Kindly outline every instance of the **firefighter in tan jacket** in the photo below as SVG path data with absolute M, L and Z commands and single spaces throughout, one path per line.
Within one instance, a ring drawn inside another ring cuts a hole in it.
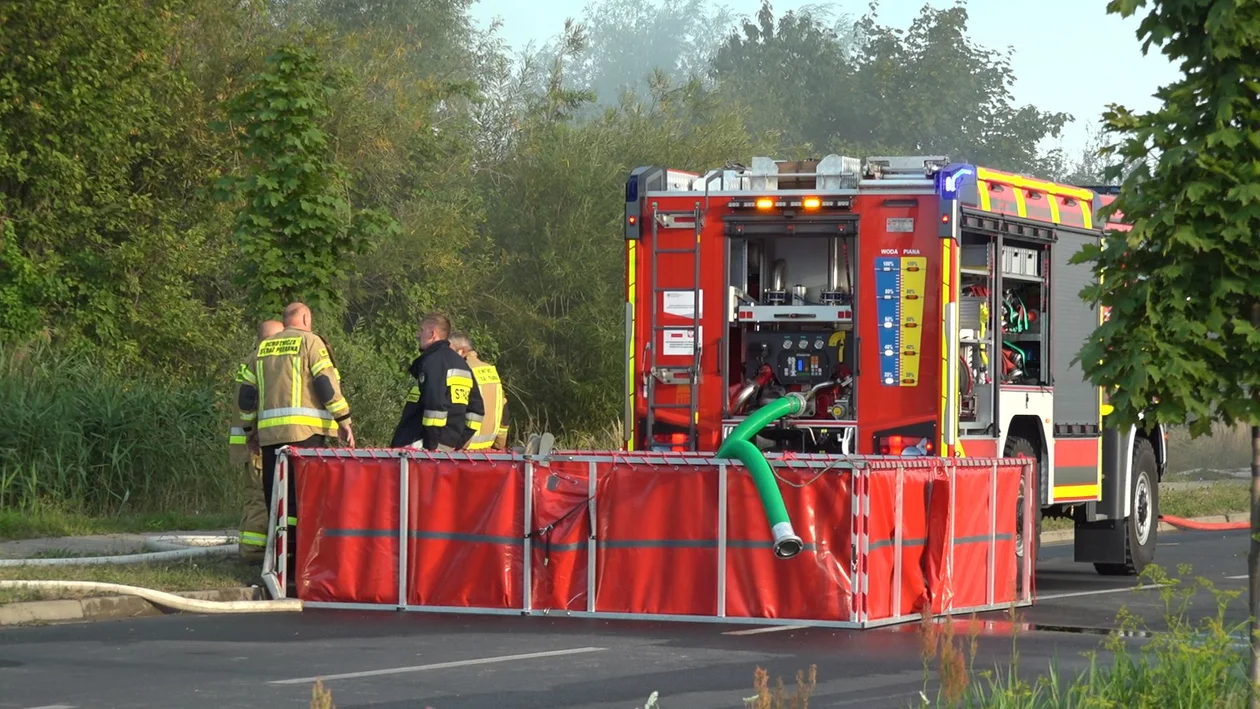
M 241 558 L 250 561 L 257 561 L 262 559 L 266 544 L 268 510 L 265 505 L 263 484 L 261 450 L 249 450 L 247 435 L 253 431 L 253 422 L 245 423 L 238 412 L 234 418 L 229 440 L 229 456 L 232 465 L 243 473 L 242 482 L 244 502 L 239 529 L 238 552 Z M 260 342 L 281 332 L 285 327 L 278 320 L 268 320 L 259 324 L 254 350 Z M 238 398 L 241 385 L 256 385 L 256 376 L 247 365 L 241 364 L 236 377 Z
M 496 366 L 481 361 L 467 334 L 462 332 L 452 333 L 449 339 L 451 348 L 464 358 L 473 374 L 484 404 L 484 416 L 479 417 L 474 414 L 467 414 L 466 426 L 473 429 L 473 436 L 465 445 L 465 450 L 506 450 L 508 437 L 507 400 Z
M 326 342 L 311 331 L 311 311 L 303 303 L 293 303 L 285 309 L 283 331 L 261 342 L 248 364 L 256 382 L 241 386 L 238 403 L 242 419 L 255 427 L 250 435 L 251 448 L 261 448 L 265 504 L 271 509 L 277 450 L 284 445 L 310 448 L 327 446 L 327 437 L 338 436 L 352 448 L 355 443 L 351 423 L 349 402 L 342 395 L 338 373 Z M 295 478 L 290 474 L 287 487 L 290 502 L 288 524 L 293 532 L 297 522 Z

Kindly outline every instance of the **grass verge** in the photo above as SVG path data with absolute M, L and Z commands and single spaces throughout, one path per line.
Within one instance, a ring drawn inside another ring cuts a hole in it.
M 23 513 L 12 511 L 0 511 L 0 541 L 24 539 L 108 534 L 200 530 L 235 529 L 239 522 L 239 515 L 215 514 L 178 514 L 174 513 L 136 514 L 100 517 L 60 512 L 48 509 L 36 512 Z
M 170 592 L 213 590 L 260 584 L 260 567 L 232 557 L 191 559 L 178 562 L 121 565 L 0 567 L 0 580 L 52 580 L 104 582 L 136 586 Z M 0 589 L 0 603 L 53 599 L 80 598 L 102 594 L 87 592 Z
M 1213 483 L 1191 488 L 1172 488 L 1160 490 L 1160 511 L 1164 514 L 1183 517 L 1194 517 L 1245 511 L 1250 510 L 1250 482 L 1246 481 Z
M 1162 514 L 1188 518 L 1217 515 L 1234 512 L 1242 512 L 1250 509 L 1250 481 L 1208 483 L 1200 487 L 1188 488 L 1172 488 L 1162 487 L 1160 491 L 1160 510 Z M 1061 530 L 1073 528 L 1073 521 L 1069 519 L 1049 518 L 1043 520 L 1043 531 Z

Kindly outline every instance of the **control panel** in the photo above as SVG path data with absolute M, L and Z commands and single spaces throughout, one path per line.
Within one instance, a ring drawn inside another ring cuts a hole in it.
M 770 364 L 777 378 L 784 385 L 821 383 L 830 379 L 836 369 L 838 352 L 837 347 L 830 344 L 832 333 L 816 331 L 771 331 L 747 333 L 749 345 L 746 360 L 748 367 L 746 374 L 749 378 L 753 377 L 762 363 Z

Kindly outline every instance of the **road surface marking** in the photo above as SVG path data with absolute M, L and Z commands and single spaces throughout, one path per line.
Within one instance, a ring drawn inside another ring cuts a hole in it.
M 55 704 L 57 705 L 47 705 L 36 707 L 32 707 L 28 709 L 75 709 L 74 705 Z
M 796 625 L 782 625 L 763 627 L 733 631 L 726 631 L 721 634 L 738 636 L 745 635 L 750 635 L 808 628 L 813 626 L 806 624 L 800 624 Z
M 910 689 L 899 694 L 883 695 L 873 697 L 867 696 L 854 699 L 850 699 L 834 702 L 831 706 L 844 706 L 862 703 L 866 703 L 891 699 L 918 698 L 922 689 Z
M 1160 587 L 1160 584 L 1150 584 L 1134 587 L 1129 587 L 1066 593 L 1047 595 L 1038 595 L 1035 600 L 1040 601 L 1085 596 L 1115 593 L 1133 591 L 1156 588 Z
M 1230 580 L 1249 579 L 1248 573 L 1243 575 L 1231 576 L 1226 577 L 1226 579 Z
M 467 660 L 438 663 L 425 665 L 356 672 L 273 681 L 268 684 L 282 685 L 310 683 L 319 680 L 326 682 L 330 680 L 365 677 L 443 669 L 474 665 L 491 664 L 518 660 L 579 654 L 602 651 L 607 648 L 586 647 L 572 649 L 540 652 Z

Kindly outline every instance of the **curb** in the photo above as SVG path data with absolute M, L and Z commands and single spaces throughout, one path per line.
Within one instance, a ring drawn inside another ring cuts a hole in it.
M 162 615 L 179 612 L 169 610 L 136 596 L 105 596 L 77 599 L 35 601 L 0 604 L 0 627 L 61 622 L 110 620 Z M 183 592 L 175 594 L 187 598 L 212 601 L 232 601 L 263 600 L 267 597 L 265 591 L 258 587 L 239 587 L 207 591 Z
M 1192 518 L 1192 521 L 1207 523 L 1222 523 L 1244 521 L 1250 521 L 1250 512 L 1232 512 L 1224 514 Z M 1069 529 L 1065 530 L 1056 530 L 1042 533 L 1040 537 L 1042 543 L 1068 542 L 1074 540 L 1074 530 Z M 1158 526 L 1158 533 L 1168 533 L 1182 531 L 1178 528 L 1166 522 L 1161 521 Z

